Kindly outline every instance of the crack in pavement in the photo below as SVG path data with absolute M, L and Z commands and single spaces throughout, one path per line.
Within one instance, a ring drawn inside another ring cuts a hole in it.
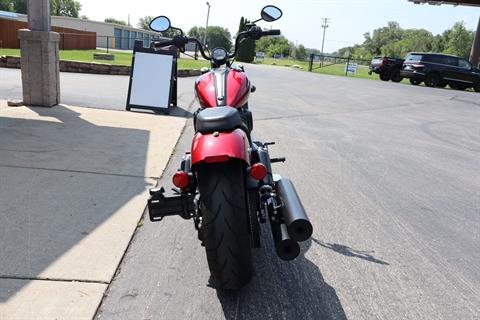
M 62 282 L 74 282 L 85 283 L 100 284 L 104 284 L 108 285 L 110 282 L 96 280 L 76 279 L 66 279 L 42 277 L 31 277 L 11 276 L 0 276 L 0 279 L 9 280 L 15 280 L 36 281 L 41 281 Z
M 11 165 L 0 165 L 0 168 L 9 168 L 26 169 L 35 170 L 50 171 L 59 172 L 74 173 L 91 174 L 109 176 L 127 177 L 132 178 L 136 178 L 149 179 L 158 180 L 161 178 L 159 177 L 152 177 L 135 175 L 123 174 L 109 173 L 90 171 L 77 170 L 61 169 L 50 168 L 32 167 L 23 166 Z

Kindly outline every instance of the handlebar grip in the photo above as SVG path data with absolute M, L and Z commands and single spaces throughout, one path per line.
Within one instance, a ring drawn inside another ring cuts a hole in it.
M 262 31 L 262 36 L 274 36 L 281 35 L 281 30 L 270 30 L 266 31 Z
M 175 45 L 175 41 L 173 40 L 170 40 L 166 41 L 157 41 L 153 43 L 153 46 L 156 48 L 167 47 L 165 46 Z

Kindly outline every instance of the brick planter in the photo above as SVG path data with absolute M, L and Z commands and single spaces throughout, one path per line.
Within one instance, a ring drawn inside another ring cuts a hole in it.
M 115 65 L 91 62 L 81 62 L 77 61 L 61 60 L 60 63 L 60 72 L 84 73 L 95 74 L 118 75 L 130 75 L 131 70 L 130 66 Z M 20 69 L 20 57 L 6 56 L 0 56 L 0 67 L 9 68 L 15 68 Z M 198 76 L 201 74 L 200 70 L 195 70 L 188 69 L 184 70 L 178 70 L 178 77 L 189 77 Z

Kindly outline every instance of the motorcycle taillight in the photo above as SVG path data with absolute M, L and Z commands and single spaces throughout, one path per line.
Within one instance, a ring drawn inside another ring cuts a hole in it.
M 183 171 L 179 171 L 175 173 L 172 179 L 173 183 L 177 188 L 184 189 L 188 186 L 190 182 L 189 178 L 188 173 L 187 173 Z
M 266 176 L 267 172 L 267 170 L 265 166 L 261 163 L 254 163 L 250 168 L 250 174 L 254 179 L 258 180 L 262 180 Z

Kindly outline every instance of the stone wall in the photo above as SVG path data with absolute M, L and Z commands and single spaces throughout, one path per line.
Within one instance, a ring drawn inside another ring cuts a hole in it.
M 113 65 L 109 64 L 96 63 L 80 62 L 76 61 L 60 60 L 60 68 L 61 72 L 85 73 L 98 74 L 121 75 L 130 75 L 130 66 Z
M 20 63 L 20 58 L 18 57 L 4 56 L 0 56 L 0 67 L 9 68 L 16 68 L 20 69 L 21 68 Z
M 131 70 L 131 66 L 124 66 L 107 64 L 97 63 L 81 62 L 77 61 L 61 60 L 60 63 L 60 71 L 63 72 L 86 73 L 95 74 L 120 75 L 130 75 Z M 11 56 L 0 56 L 0 67 L 9 68 L 16 68 L 20 69 L 20 58 Z M 201 74 L 200 70 L 190 70 L 178 70 L 178 77 L 188 77 L 197 76 Z

